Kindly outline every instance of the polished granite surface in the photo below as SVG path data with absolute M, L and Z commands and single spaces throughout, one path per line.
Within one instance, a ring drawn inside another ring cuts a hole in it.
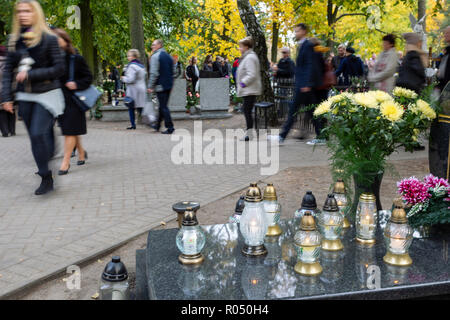
M 198 268 L 186 267 L 180 264 L 177 259 L 180 253 L 175 245 L 175 239 L 178 229 L 149 231 L 146 258 L 146 276 L 149 299 L 233 300 L 274 299 L 394 299 L 427 297 L 441 295 L 450 295 L 450 266 L 448 245 L 450 241 L 450 235 L 440 235 L 434 238 L 422 239 L 414 239 L 409 252 L 414 264 L 409 267 L 395 267 L 386 265 L 382 259 L 385 253 L 385 248 L 381 228 L 378 229 L 377 244 L 371 247 L 361 247 L 354 239 L 354 228 L 348 229 L 342 236 L 344 250 L 336 253 L 322 251 L 320 260 L 324 273 L 315 277 L 302 276 L 295 273 L 294 268 L 297 259 L 293 243 L 293 238 L 299 223 L 293 220 L 280 222 L 284 234 L 275 239 L 267 239 L 266 244 L 269 254 L 264 258 L 248 258 L 242 255 L 243 239 L 237 224 L 203 226 L 207 238 L 204 250 L 205 262 Z

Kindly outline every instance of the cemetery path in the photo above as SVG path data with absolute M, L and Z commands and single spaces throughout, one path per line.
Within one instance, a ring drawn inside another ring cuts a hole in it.
M 65 270 L 67 266 L 82 263 L 123 244 L 145 232 L 175 218 L 171 205 L 180 200 L 194 200 L 206 205 L 244 188 L 250 182 L 263 179 L 258 165 L 175 165 L 171 160 L 172 148 L 179 142 L 171 141 L 170 137 L 153 133 L 144 127 L 132 132 L 121 129 L 127 124 L 101 124 L 89 122 L 89 133 L 83 142 L 90 155 L 86 166 L 78 167 L 73 163 L 69 175 L 55 178 L 55 192 L 43 197 L 34 196 L 33 192 L 39 183 L 39 177 L 32 174 L 35 170 L 28 139 L 23 124 L 19 122 L 16 138 L 1 139 L 2 151 L 0 158 L 0 298 L 4 298 Z M 303 142 L 290 139 L 280 149 L 280 170 L 292 167 L 323 166 L 327 164 L 327 155 L 324 146 L 313 150 Z M 204 129 L 239 127 L 243 119 L 242 115 L 237 115 L 233 119 L 202 122 Z M 401 153 L 396 155 L 392 159 L 423 159 L 428 156 L 426 151 L 412 154 Z M 187 121 L 175 122 L 177 128 L 185 127 L 192 133 L 192 123 Z M 60 158 L 52 162 L 52 168 L 55 173 L 60 163 Z M 57 137 L 62 148 L 62 137 Z

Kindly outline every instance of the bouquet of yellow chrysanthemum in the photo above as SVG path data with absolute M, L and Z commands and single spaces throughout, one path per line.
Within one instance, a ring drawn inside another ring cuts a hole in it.
M 419 135 L 427 130 L 436 116 L 436 112 L 432 106 L 413 91 L 398 87 L 394 89 L 392 95 L 382 91 L 372 91 L 354 94 L 344 93 L 333 96 L 316 107 L 314 114 L 317 117 L 323 117 L 327 119 L 327 125 L 323 132 L 329 137 L 328 147 L 331 154 L 333 169 L 345 172 L 344 180 L 350 177 L 360 177 L 359 184 L 372 185 L 375 178 L 384 172 L 386 165 L 386 158 L 399 148 L 403 147 L 408 151 L 412 151 L 417 144 Z

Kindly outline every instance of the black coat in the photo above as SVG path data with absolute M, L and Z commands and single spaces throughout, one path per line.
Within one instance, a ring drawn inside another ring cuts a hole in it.
M 447 61 L 446 68 L 444 72 L 444 78 L 442 79 L 440 79 L 438 86 L 439 89 L 443 90 L 447 84 L 450 80 L 450 47 L 449 45 L 446 49 L 446 53 L 444 56 L 446 55 L 447 57 Z
M 197 82 L 199 78 L 196 74 L 195 71 L 195 67 L 193 65 L 189 65 L 186 70 L 186 74 L 188 78 L 193 79 L 191 80 Z
M 9 50 L 6 61 L 2 82 L 3 84 L 2 88 L 1 101 L 4 102 L 13 101 L 13 95 L 14 91 L 28 92 L 33 93 L 43 93 L 62 87 L 59 79 L 60 75 L 64 73 L 64 62 L 62 52 L 59 47 L 57 39 L 55 36 L 43 33 L 41 42 L 34 47 L 27 48 L 21 37 L 16 43 L 14 50 Z M 15 76 L 16 70 L 22 58 L 29 56 L 35 61 L 28 73 L 28 78 L 24 83 L 15 85 Z
M 402 64 L 399 68 L 398 77 L 396 82 L 396 86 L 397 86 L 412 90 L 418 93 L 423 89 L 426 80 L 425 69 L 422 62 L 420 55 L 417 51 L 409 51 L 405 56 L 403 60 Z
M 284 58 L 280 59 L 277 65 L 278 69 L 276 73 L 276 77 L 281 78 L 293 78 L 295 73 L 295 64 L 292 59 L 288 57 L 289 58 Z
M 66 72 L 61 76 L 60 80 L 63 85 L 62 89 L 64 94 L 66 107 L 63 115 L 60 116 L 59 121 L 63 135 L 83 135 L 87 133 L 85 113 L 76 104 L 73 96 L 73 92 L 66 87 L 65 84 L 70 81 L 69 77 L 70 63 L 70 55 L 66 55 L 65 60 L 66 64 Z M 77 86 L 77 90 L 85 90 L 91 85 L 93 78 L 92 74 L 84 58 L 76 53 L 74 63 L 74 79 L 73 79 Z

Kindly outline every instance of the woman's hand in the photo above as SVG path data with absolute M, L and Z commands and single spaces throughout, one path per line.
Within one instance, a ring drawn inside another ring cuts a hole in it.
M 18 73 L 16 77 L 16 81 L 19 83 L 20 83 L 24 82 L 27 78 L 28 76 L 28 72 L 26 71 L 22 71 Z
M 68 89 L 71 90 L 77 90 L 77 85 L 76 83 L 72 81 L 73 82 L 68 82 L 65 84 Z
M 5 102 L 4 104 L 3 102 L 3 107 L 4 111 L 6 111 L 10 113 L 14 113 L 13 102 Z

